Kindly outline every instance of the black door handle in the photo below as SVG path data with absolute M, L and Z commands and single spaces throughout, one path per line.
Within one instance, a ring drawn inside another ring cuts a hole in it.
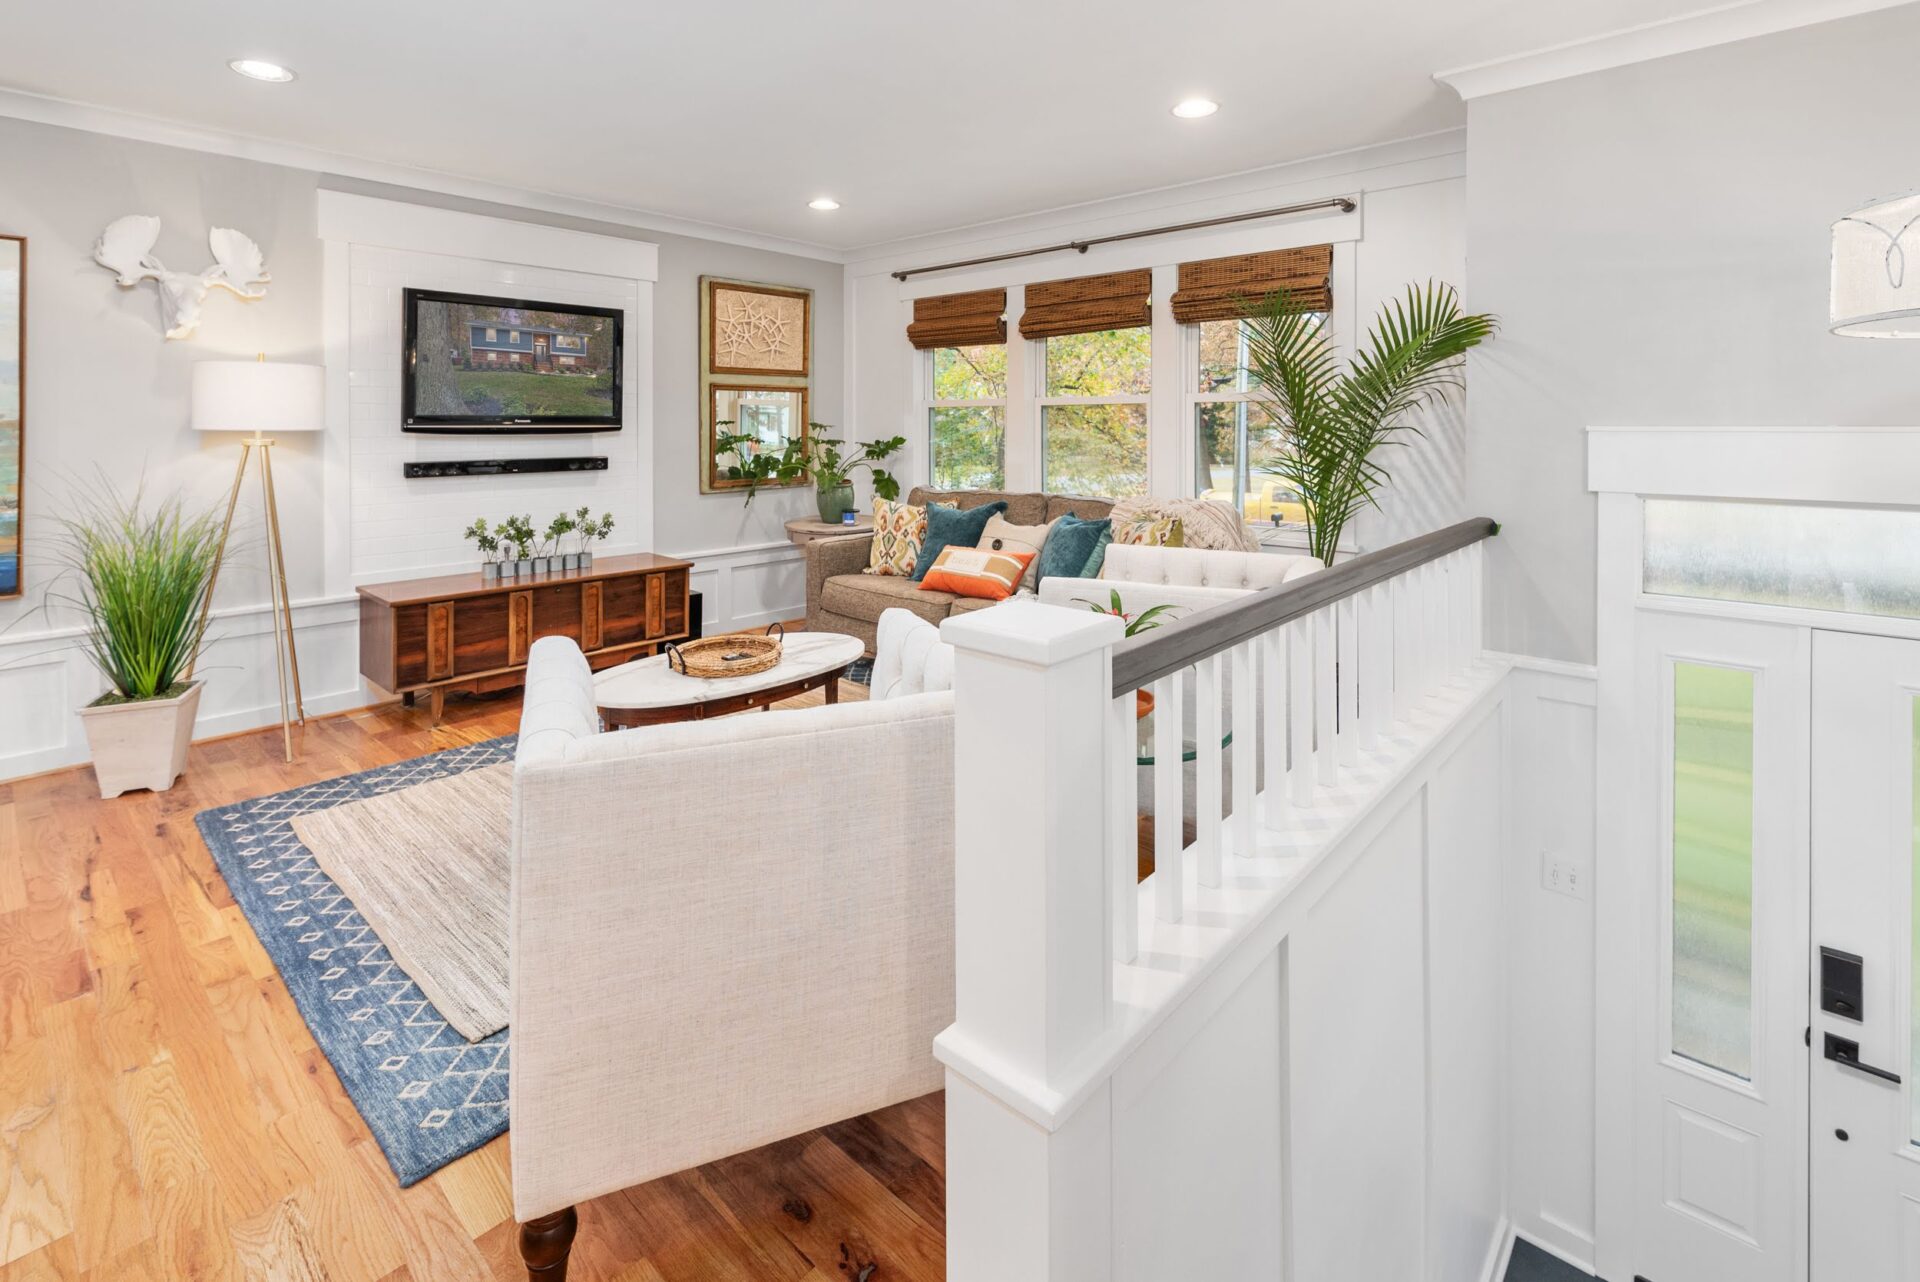
M 1900 1084 L 1902 1080 L 1898 1074 L 1861 1062 L 1859 1058 L 1859 1043 L 1827 1032 L 1824 1036 L 1824 1058 L 1893 1084 Z

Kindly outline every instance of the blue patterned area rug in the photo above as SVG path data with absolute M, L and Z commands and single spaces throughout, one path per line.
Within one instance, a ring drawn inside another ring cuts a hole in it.
M 291 829 L 293 817 L 512 759 L 515 737 L 507 736 L 198 813 L 195 823 L 239 905 L 280 972 L 303 1018 L 404 1188 L 504 1132 L 508 1126 L 509 1028 L 472 1044 L 451 1028 L 397 964 L 342 891 L 322 871 Z

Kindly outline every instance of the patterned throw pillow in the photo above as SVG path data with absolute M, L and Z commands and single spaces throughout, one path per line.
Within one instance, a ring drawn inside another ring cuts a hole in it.
M 995 551 L 951 545 L 941 551 L 920 581 L 920 589 L 951 592 L 957 595 L 1001 601 L 1013 594 L 1033 557 L 1034 553 L 1015 551 Z
M 911 578 L 926 535 L 928 521 L 926 508 L 875 498 L 874 503 L 874 532 L 866 574 Z
M 1179 547 L 1184 545 L 1184 532 L 1182 522 L 1176 518 L 1160 517 L 1123 522 L 1116 520 L 1113 526 L 1113 542 L 1119 544 Z

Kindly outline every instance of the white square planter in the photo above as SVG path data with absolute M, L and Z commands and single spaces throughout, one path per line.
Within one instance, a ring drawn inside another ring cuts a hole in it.
M 184 770 L 203 683 L 196 681 L 184 692 L 174 698 L 80 708 L 102 797 L 111 798 L 133 789 L 168 790 Z

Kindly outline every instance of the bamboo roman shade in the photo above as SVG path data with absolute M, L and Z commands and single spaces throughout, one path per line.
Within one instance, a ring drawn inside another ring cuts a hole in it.
M 1151 270 L 1145 269 L 1032 284 L 1025 289 L 1025 309 L 1020 321 L 1020 332 L 1025 338 L 1034 339 L 1146 325 L 1150 323 Z
M 1331 244 L 1309 246 L 1184 263 L 1179 266 L 1178 287 L 1171 300 L 1172 313 L 1179 324 L 1243 318 L 1257 311 L 1266 297 L 1283 288 L 1308 311 L 1326 311 L 1331 309 L 1330 275 L 1332 262 Z
M 914 317 L 907 330 L 909 341 L 917 350 L 1006 342 L 1006 289 L 975 291 L 917 299 L 914 303 Z

